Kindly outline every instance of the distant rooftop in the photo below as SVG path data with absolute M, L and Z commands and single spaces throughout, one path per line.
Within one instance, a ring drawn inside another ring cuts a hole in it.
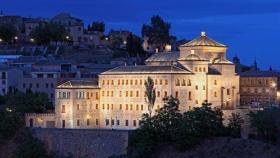
M 164 74 L 162 73 L 171 74 L 190 74 L 192 73 L 188 70 L 181 68 L 180 68 L 176 66 L 150 66 L 142 65 L 140 66 L 122 66 L 109 70 L 105 72 L 101 73 L 102 75 L 119 74 Z
M 180 46 L 182 47 L 186 47 L 201 46 L 205 46 L 220 47 L 226 47 L 226 45 L 220 43 L 215 41 L 216 40 L 210 39 L 212 38 L 207 37 L 205 32 L 201 32 L 201 36 L 192 40 L 191 41 L 186 43 Z
M 242 72 L 238 74 L 242 77 L 280 77 L 280 72 L 270 71 L 248 71 L 246 72 Z
M 99 84 L 95 81 L 85 80 L 71 80 L 66 82 L 65 82 L 61 84 L 58 86 L 56 87 L 59 88 L 99 88 L 98 85 Z

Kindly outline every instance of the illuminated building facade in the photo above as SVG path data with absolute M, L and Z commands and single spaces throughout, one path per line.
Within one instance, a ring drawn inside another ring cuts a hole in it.
M 235 65 L 226 59 L 227 46 L 208 38 L 203 31 L 199 37 L 191 41 L 180 46 L 179 52 L 168 52 L 156 53 L 146 60 L 146 65 L 132 66 L 121 66 L 104 72 L 99 75 L 98 83 L 87 81 L 68 81 L 58 86 L 56 90 L 56 103 L 54 119 L 53 123 L 41 121 L 41 125 L 37 122 L 38 118 L 44 121 L 44 117 L 39 114 L 27 114 L 26 121 L 27 126 L 34 126 L 47 127 L 46 124 L 53 125 L 57 128 L 90 128 L 125 129 L 134 129 L 138 127 L 142 114 L 148 112 L 148 107 L 145 98 L 145 88 L 144 84 L 148 77 L 151 77 L 154 81 L 156 93 L 156 99 L 153 113 L 163 105 L 163 98 L 171 95 L 179 99 L 180 103 L 179 107 L 180 111 L 184 112 L 201 105 L 204 100 L 208 100 L 215 107 L 226 109 L 235 109 L 239 104 L 240 95 L 239 94 L 239 77 L 235 72 Z

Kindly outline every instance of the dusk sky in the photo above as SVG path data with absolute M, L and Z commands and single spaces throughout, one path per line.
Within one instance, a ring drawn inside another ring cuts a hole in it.
M 94 21 L 104 21 L 106 25 L 106 30 L 115 29 L 124 29 L 132 31 L 136 34 L 140 35 L 142 24 L 150 22 L 150 17 L 157 14 L 163 17 L 163 19 L 171 23 L 171 33 L 175 35 L 180 39 L 184 38 L 191 39 L 199 36 L 201 31 L 205 31 L 208 36 L 228 46 L 229 50 L 228 55 L 230 59 L 236 54 L 240 57 L 242 63 L 249 64 L 253 63 L 255 57 L 262 69 L 268 69 L 269 65 L 276 69 L 280 69 L 280 53 L 279 49 L 280 41 L 280 0 L 236 0 L 232 1 L 222 0 L 205 0 L 201 1 L 179 0 L 101 0 L 10 0 L 0 0 L 0 10 L 2 9 L 5 15 L 19 15 L 31 17 L 43 17 L 50 18 L 61 12 L 68 12 L 75 16 L 84 20 L 86 25 Z

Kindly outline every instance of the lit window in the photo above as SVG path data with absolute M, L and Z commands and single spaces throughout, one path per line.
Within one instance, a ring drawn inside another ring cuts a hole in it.
M 175 93 L 175 98 L 178 98 L 179 95 L 177 90 Z
M 62 105 L 61 113 L 65 113 L 66 109 L 65 105 Z
M 120 110 L 122 110 L 122 104 L 120 104 L 119 107 Z
M 77 110 L 80 110 L 80 106 L 81 105 L 77 104 Z

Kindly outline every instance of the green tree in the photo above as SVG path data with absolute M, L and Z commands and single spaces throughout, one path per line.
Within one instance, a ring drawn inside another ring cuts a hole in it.
M 169 31 L 171 27 L 171 25 L 163 20 L 160 16 L 156 15 L 157 16 L 152 16 L 150 25 L 143 25 L 142 30 L 142 36 L 144 37 L 148 37 L 148 43 L 155 45 L 160 50 L 162 50 L 163 49 L 165 45 L 170 43 L 170 35 Z
M 58 42 L 62 42 L 67 40 L 66 37 L 70 35 L 69 34 L 62 25 L 54 23 L 50 23 L 48 24 L 38 26 L 35 30 L 33 30 L 30 35 L 32 39 L 33 37 L 35 41 L 35 43 L 40 44 L 48 44 L 52 41 L 58 43 Z
M 7 109 L 2 109 L 0 112 L 0 140 L 6 140 L 10 138 L 15 134 L 18 129 L 24 126 L 24 124 L 23 115 L 14 111 L 7 111 Z
M 25 130 L 22 134 L 20 143 L 15 153 L 15 158 L 49 158 L 49 157 L 46 150 L 45 151 L 45 147 L 43 143 L 44 142 L 42 142 L 36 138 L 33 137 L 31 133 L 27 130 Z
M 152 116 L 152 113 L 154 105 L 156 98 L 156 94 L 154 86 L 154 82 L 152 78 L 150 76 L 149 78 L 148 76 L 147 81 L 145 81 L 145 92 L 146 98 L 145 98 L 148 105 L 148 109 L 150 117 Z
M 17 34 L 17 32 L 16 28 L 12 25 L 8 24 L 3 24 L 1 25 L 0 26 L 0 39 L 3 41 L 7 43 L 11 43 Z
M 241 136 L 241 131 L 242 125 L 244 121 L 240 115 L 239 113 L 232 113 L 229 119 L 228 130 L 230 136 L 236 138 L 240 138 Z
M 250 126 L 257 131 L 256 132 L 257 139 L 262 139 L 260 140 L 268 141 L 274 144 L 276 144 L 274 143 L 280 144 L 280 134 L 279 136 L 280 130 L 280 117 L 279 119 L 280 113 L 280 108 L 276 108 L 270 107 L 272 108 L 267 108 L 262 111 L 255 112 L 251 112 L 249 113 L 250 121 Z
M 127 38 L 126 49 L 128 53 L 131 57 L 142 56 L 146 55 L 145 54 L 145 51 L 143 50 L 141 39 L 135 36 L 134 37 L 132 33 L 131 32 Z
M 88 29 L 89 31 L 93 31 L 104 32 L 105 30 L 105 26 L 104 22 L 93 22 L 91 26 L 90 25 Z

